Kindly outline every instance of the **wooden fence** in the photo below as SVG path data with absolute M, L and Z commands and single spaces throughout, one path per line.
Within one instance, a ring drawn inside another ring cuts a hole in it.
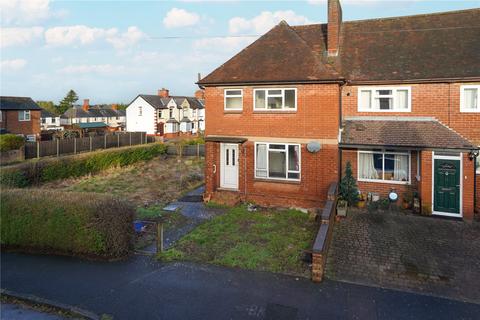
M 169 155 L 190 156 L 195 156 L 199 157 L 201 156 L 205 156 L 205 144 L 189 145 L 182 146 L 176 145 L 171 144 L 167 146 L 167 154 Z
M 25 147 L 25 159 L 37 158 L 49 156 L 57 156 L 69 154 L 75 154 L 83 152 L 88 152 L 103 149 L 113 148 L 143 144 L 155 142 L 155 138 L 153 137 L 147 136 L 145 132 L 118 132 L 101 136 L 78 138 L 57 139 L 49 141 L 26 142 Z

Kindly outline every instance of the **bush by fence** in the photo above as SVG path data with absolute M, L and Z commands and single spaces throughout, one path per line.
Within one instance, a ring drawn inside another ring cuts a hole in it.
M 16 134 L 2 134 L 4 135 L 0 135 L 0 152 L 2 152 L 19 149 L 20 148 L 25 144 L 25 141 L 23 137 L 15 135 Z
M 166 145 L 159 143 L 151 144 L 113 150 L 107 150 L 69 157 L 53 158 L 27 162 L 14 166 L 0 169 L 0 184 L 4 186 L 21 188 L 30 185 L 50 181 L 72 177 L 77 177 L 89 174 L 93 174 L 112 167 L 129 165 L 139 161 L 145 161 L 166 153 Z
M 3 248 L 31 252 L 71 255 L 98 258 L 112 259 L 125 257 L 132 252 L 134 235 L 133 225 L 134 209 L 127 203 L 112 197 L 95 194 L 37 190 L 11 189 L 2 191 L 0 197 L 2 205 L 0 209 L 1 225 L 1 243 Z
M 76 138 L 57 139 L 49 141 L 27 142 L 25 145 L 25 158 L 27 159 L 44 157 L 49 156 L 58 156 L 68 154 L 73 154 L 111 148 L 136 145 L 155 142 L 155 138 L 153 137 L 147 136 L 145 132 L 115 132 L 115 133 L 92 137 Z

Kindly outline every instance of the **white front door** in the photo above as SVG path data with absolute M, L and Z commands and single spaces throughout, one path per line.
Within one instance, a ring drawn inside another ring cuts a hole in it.
M 223 188 L 234 189 L 238 189 L 238 144 L 231 144 L 221 143 L 221 158 L 220 165 L 221 163 L 220 178 L 220 186 Z

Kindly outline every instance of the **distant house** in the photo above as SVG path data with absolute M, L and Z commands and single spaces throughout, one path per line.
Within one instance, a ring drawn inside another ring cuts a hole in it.
M 41 113 L 41 130 L 44 131 L 61 131 L 64 129 L 63 128 L 60 123 L 60 116 L 58 116 L 42 108 Z
M 40 132 L 40 120 L 41 108 L 29 97 L 14 97 L 0 96 L 0 130 L 4 133 L 9 133 L 22 135 L 29 141 L 35 141 L 39 138 Z
M 140 131 L 145 131 L 151 135 L 156 135 L 168 137 L 173 137 L 181 135 L 194 135 L 204 131 L 205 127 L 205 110 L 203 100 L 203 91 L 199 90 L 194 97 L 180 96 L 170 96 L 168 89 L 160 89 L 157 95 L 150 95 L 140 94 L 130 103 L 126 110 L 127 116 L 127 122 L 126 129 L 131 132 Z
M 90 106 L 89 99 L 84 99 L 83 105 L 79 106 L 75 106 L 67 110 L 60 118 L 61 125 L 66 126 L 73 126 L 85 123 L 97 123 L 96 128 L 102 127 L 110 131 L 120 131 L 125 128 L 126 114 L 124 110 L 118 110 L 116 105 L 109 106 L 107 105 L 98 105 Z

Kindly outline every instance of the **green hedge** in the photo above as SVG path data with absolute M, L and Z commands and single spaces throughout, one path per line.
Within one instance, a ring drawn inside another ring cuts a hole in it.
M 1 243 L 3 248 L 10 249 L 18 249 L 22 251 L 71 255 L 98 258 L 112 259 L 125 257 L 132 252 L 134 235 L 133 225 L 134 209 L 127 203 L 112 197 L 95 194 L 23 189 L 2 190 L 0 197 L 1 203 L 0 211 L 1 221 Z
M 2 134 L 4 135 L 0 135 L 0 151 L 5 151 L 16 150 L 20 148 L 25 144 L 25 140 L 23 137 L 12 134 Z
M 120 166 L 126 166 L 141 161 L 150 160 L 159 155 L 167 153 L 165 144 L 156 143 L 147 145 L 111 150 L 105 150 L 81 155 L 47 159 L 27 162 L 13 167 L 5 168 L 0 169 L 0 184 L 4 186 L 20 188 L 34 184 L 73 177 L 77 177 L 97 173 L 108 168 Z

